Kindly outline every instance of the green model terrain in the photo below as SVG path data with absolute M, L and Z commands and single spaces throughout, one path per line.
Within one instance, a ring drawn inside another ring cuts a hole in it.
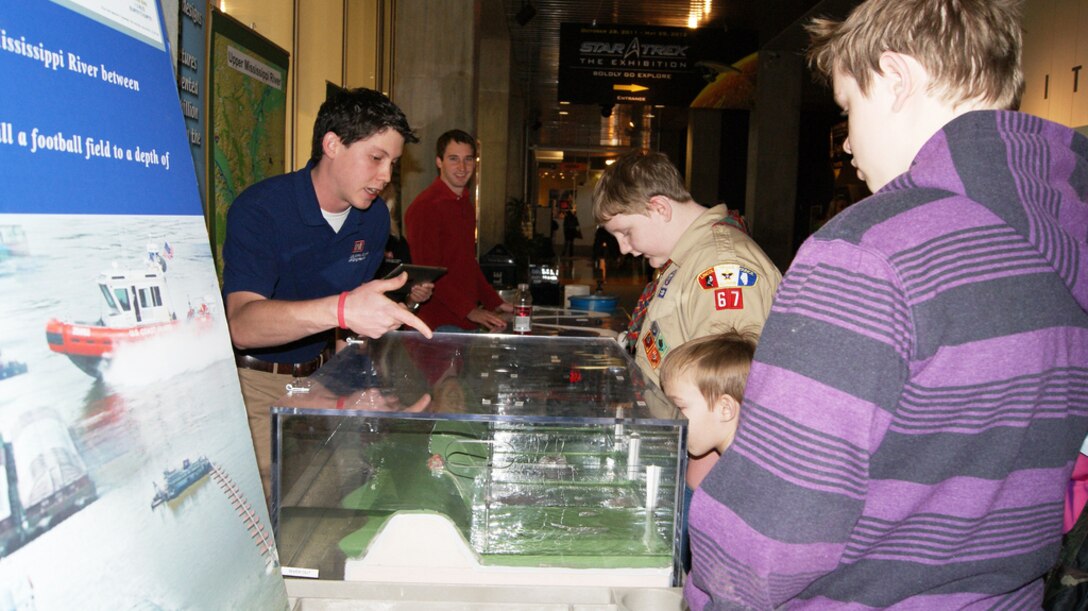
M 449 517 L 485 565 L 584 568 L 653 568 L 673 565 L 674 493 L 671 483 L 659 492 L 655 510 L 648 520 L 645 505 L 645 481 L 627 478 L 627 449 L 602 431 L 573 428 L 489 424 L 480 422 L 439 421 L 428 434 L 417 431 L 392 432 L 366 449 L 373 475 L 368 482 L 345 497 L 341 506 L 367 515 L 366 524 L 340 541 L 341 551 L 348 557 L 361 557 L 385 522 L 398 511 L 432 511 Z M 642 453 L 640 463 L 661 465 L 665 474 L 677 472 L 674 443 L 655 444 L 673 452 Z M 654 447 L 653 436 L 642 436 L 642 448 Z

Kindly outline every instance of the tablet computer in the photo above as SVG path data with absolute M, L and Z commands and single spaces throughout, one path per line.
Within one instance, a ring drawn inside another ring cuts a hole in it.
M 408 272 L 409 276 L 405 285 L 406 287 L 423 282 L 433 282 L 446 273 L 447 268 L 438 266 L 427 266 L 421 265 L 400 263 L 384 276 L 385 279 L 392 279 L 404 272 Z
M 385 275 L 385 279 L 395 278 L 404 272 L 408 272 L 409 276 L 403 287 L 397 290 L 387 292 L 386 296 L 397 302 L 405 302 L 409 296 L 412 286 L 419 283 L 428 282 L 433 282 L 446 273 L 447 268 L 438 266 L 428 266 L 400 263 Z

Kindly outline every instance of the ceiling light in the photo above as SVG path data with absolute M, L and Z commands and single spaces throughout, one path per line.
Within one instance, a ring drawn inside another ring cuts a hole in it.
M 563 160 L 563 152 L 558 150 L 545 150 L 537 149 L 534 151 L 537 162 L 554 162 Z

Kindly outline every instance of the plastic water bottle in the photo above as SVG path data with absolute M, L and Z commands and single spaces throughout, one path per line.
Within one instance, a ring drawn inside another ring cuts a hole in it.
M 514 313 L 513 332 L 519 334 L 528 334 L 531 330 L 532 306 L 532 297 L 528 284 L 523 283 L 518 285 L 517 293 L 514 305 Z

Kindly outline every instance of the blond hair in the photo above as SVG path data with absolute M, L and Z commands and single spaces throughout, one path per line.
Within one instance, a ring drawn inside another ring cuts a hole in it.
M 647 214 L 649 200 L 656 195 L 664 196 L 678 202 L 685 202 L 693 200 L 679 172 L 666 155 L 656 152 L 637 152 L 624 155 L 606 169 L 595 186 L 592 197 L 594 218 L 598 224 L 603 224 L 618 214 Z
M 728 395 L 740 403 L 743 397 L 749 372 L 756 346 L 755 336 L 732 331 L 719 334 L 704 336 L 686 342 L 668 352 L 659 372 L 659 378 L 662 389 L 666 389 L 672 384 L 682 379 L 689 380 L 697 387 L 709 406 L 713 406 L 720 397 Z
M 862 94 L 868 94 L 873 74 L 880 74 L 879 60 L 882 53 L 888 51 L 909 55 L 925 67 L 931 78 L 930 92 L 952 104 L 969 101 L 981 102 L 995 108 L 1016 108 L 1024 88 L 1024 78 L 1021 64 L 1022 34 L 1020 23 L 1021 0 L 867 0 L 855 8 L 844 21 L 816 18 L 807 25 L 811 43 L 807 53 L 810 66 L 825 79 L 830 79 L 836 71 L 853 78 Z

